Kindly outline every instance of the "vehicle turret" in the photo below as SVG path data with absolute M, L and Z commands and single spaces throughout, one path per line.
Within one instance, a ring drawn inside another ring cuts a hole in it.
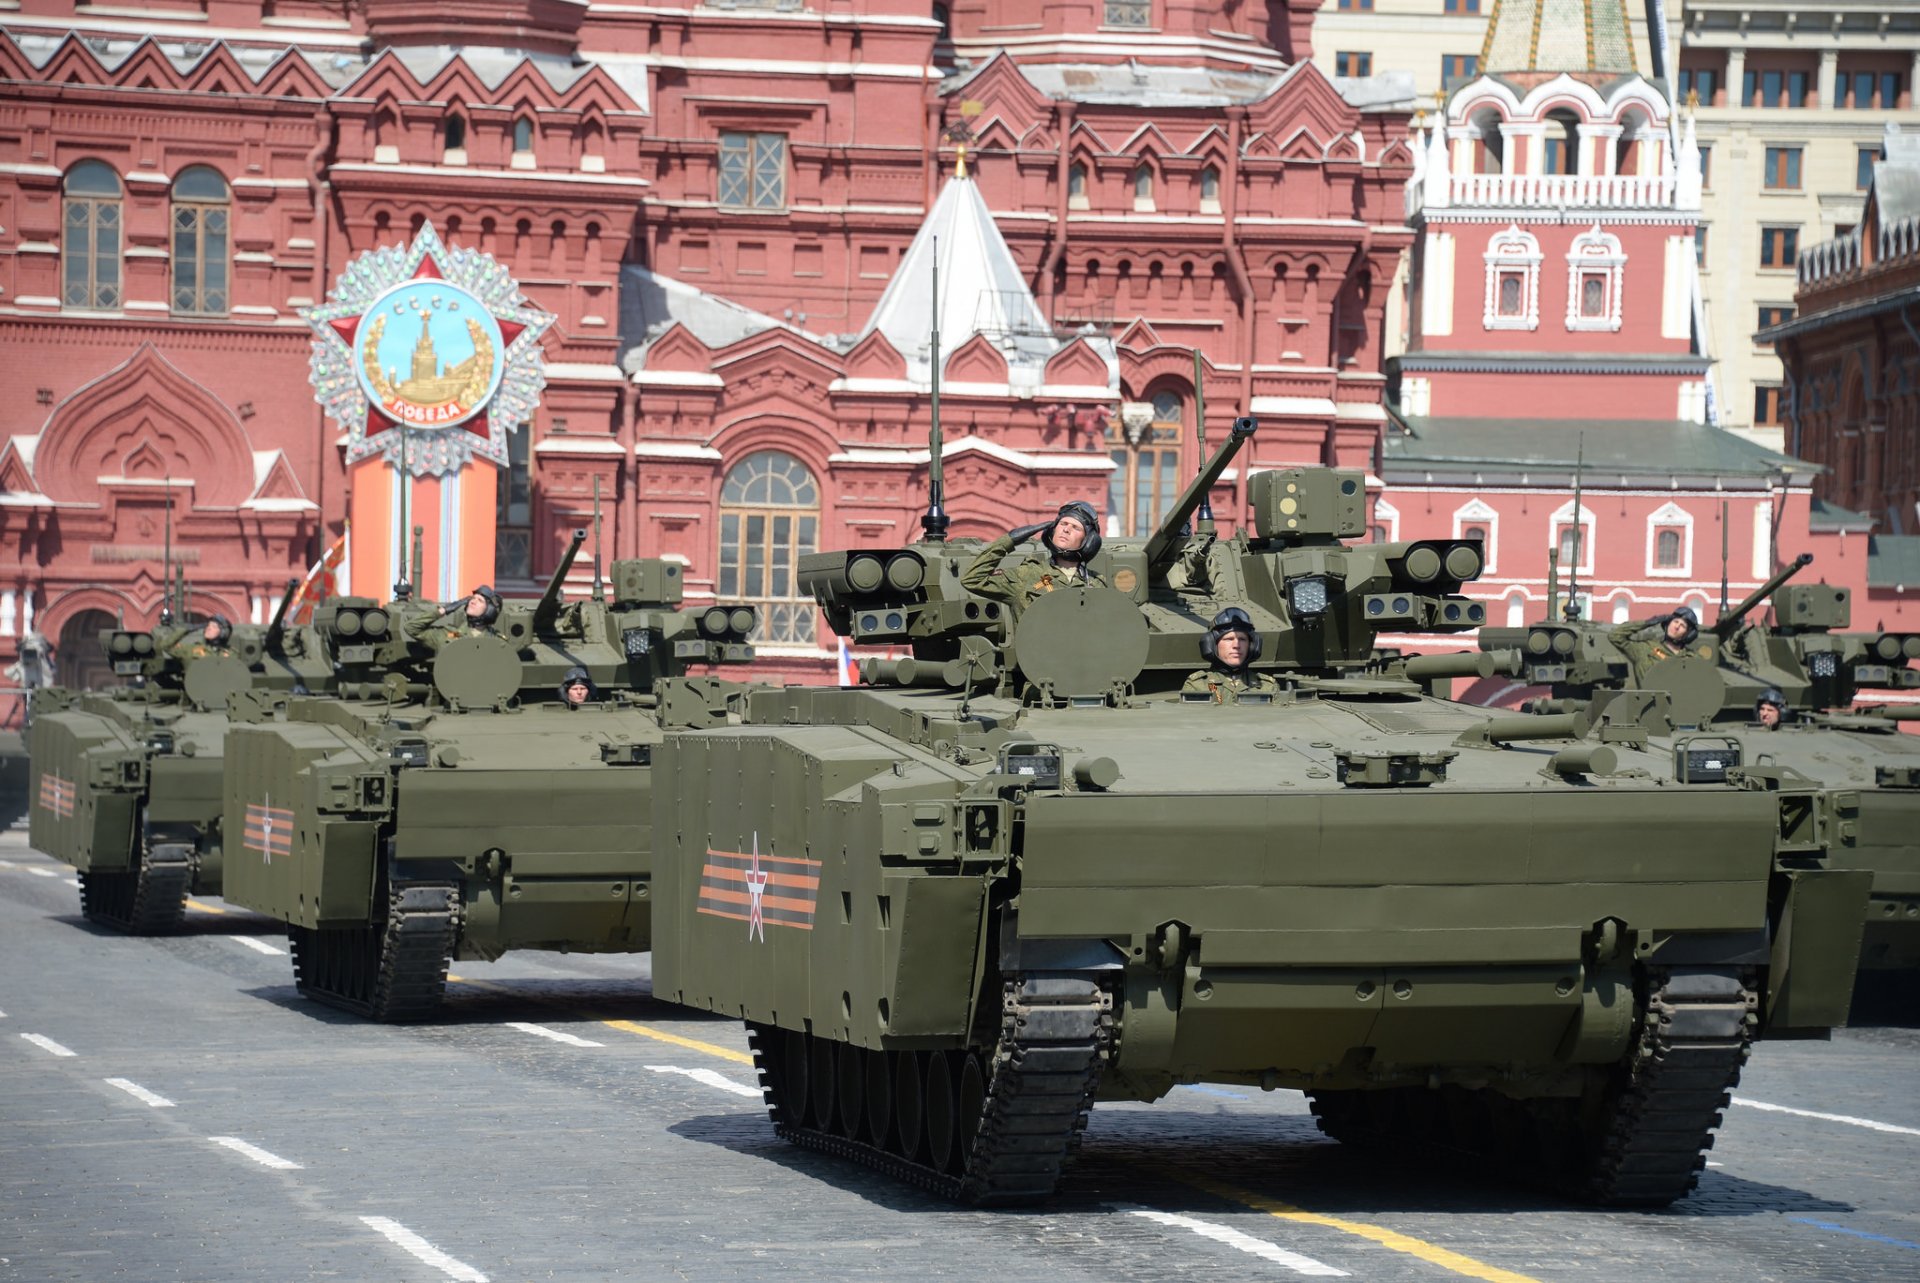
M 1713 625 L 1713 631 L 1724 640 L 1738 629 L 1748 614 L 1771 597 L 1796 575 L 1814 560 L 1811 554 L 1803 553 L 1786 566 L 1777 571 L 1732 609 L 1722 614 Z

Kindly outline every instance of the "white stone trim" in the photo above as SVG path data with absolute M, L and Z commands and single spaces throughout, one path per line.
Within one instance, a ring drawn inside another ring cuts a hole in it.
M 723 456 L 719 450 L 699 443 L 687 442 L 642 441 L 633 446 L 633 452 L 636 458 L 648 458 L 666 460 L 686 460 L 719 461 Z
M 1590 229 L 1574 238 L 1567 255 L 1568 273 L 1568 289 L 1566 327 L 1569 331 L 1599 331 L 1616 332 L 1622 327 L 1622 302 L 1624 271 L 1627 256 L 1618 237 L 1602 230 L 1597 222 Z M 1588 317 L 1581 313 L 1581 296 L 1584 278 L 1591 275 L 1601 275 L 1606 291 L 1604 316 Z
M 1387 541 L 1391 542 L 1399 540 L 1400 515 L 1397 509 L 1382 495 L 1375 498 L 1372 523 L 1385 526 L 1387 533 Z
M 1453 538 L 1462 540 L 1464 527 L 1468 525 L 1484 525 L 1488 531 L 1484 550 L 1484 574 L 1497 573 L 1497 565 L 1500 515 L 1496 509 L 1476 497 L 1453 512 Z
M 1539 323 L 1539 280 L 1542 255 L 1536 238 L 1513 223 L 1491 237 L 1483 257 L 1485 264 L 1485 293 L 1483 311 L 1483 327 L 1488 330 L 1537 330 Z M 1522 273 L 1522 314 L 1518 316 L 1501 316 L 1498 312 L 1499 280 L 1503 269 L 1510 272 L 1517 269 Z
M 1425 234 L 1421 270 L 1417 283 L 1420 294 L 1420 318 L 1421 334 L 1426 337 L 1442 337 L 1451 335 L 1453 331 L 1456 238 L 1451 232 L 1429 228 Z
M 1593 575 L 1597 535 L 1594 508 L 1582 501 L 1578 523 L 1581 528 L 1579 546 L 1581 561 L 1577 568 L 1559 566 L 1560 575 L 1564 576 L 1577 570 L 1578 575 Z M 1574 525 L 1574 502 L 1570 499 L 1551 515 L 1549 520 L 1550 548 L 1559 548 L 1561 527 Z
M 1690 511 L 1670 501 L 1650 514 L 1647 521 L 1645 573 L 1651 578 L 1687 579 L 1692 577 L 1692 569 L 1694 542 L 1694 518 Z M 1678 529 L 1681 537 L 1681 552 L 1680 565 L 1676 567 L 1659 567 L 1657 556 L 1658 535 L 1661 531 Z

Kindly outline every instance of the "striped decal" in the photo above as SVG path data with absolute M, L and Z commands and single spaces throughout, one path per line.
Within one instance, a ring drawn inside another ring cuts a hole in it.
M 293 827 L 293 814 L 290 809 L 276 808 L 264 803 L 260 804 L 249 803 L 246 812 L 243 841 L 245 849 L 262 854 L 265 861 L 270 862 L 273 855 L 290 855 Z
M 69 818 L 73 815 L 75 803 L 75 787 L 72 782 L 51 773 L 43 773 L 40 780 L 38 804 L 61 818 Z
M 820 861 L 755 853 L 741 853 L 709 850 L 702 874 L 697 912 L 748 923 L 751 936 L 760 923 L 812 930 L 819 884 Z

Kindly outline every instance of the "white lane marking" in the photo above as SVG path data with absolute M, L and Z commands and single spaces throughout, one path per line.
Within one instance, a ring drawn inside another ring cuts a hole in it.
M 506 1027 L 569 1045 L 590 1048 L 603 1047 L 605 1044 L 533 1023 L 525 1022 L 506 1022 Z
M 125 1078 L 106 1078 L 104 1082 L 125 1092 L 151 1107 L 158 1108 L 174 1108 L 176 1103 Z
M 58 878 L 62 876 L 58 871 L 52 869 L 39 867 L 29 867 L 26 871 L 32 875 L 47 878 Z
M 58 1057 L 75 1057 L 75 1052 L 50 1038 L 36 1033 L 22 1033 L 20 1037 Z
M 459 1283 L 488 1283 L 487 1275 L 449 1255 L 403 1225 L 387 1217 L 361 1216 L 361 1221 L 421 1261 L 437 1269 Z
M 1799 1109 L 1735 1096 L 1731 1103 L 1770 1112 L 1774 1112 L 1852 1125 L 1885 1133 L 1915 1136 L 1920 1136 L 1920 1129 L 1886 1123 L 1854 1116 Z
M 253 938 L 244 936 L 231 936 L 227 938 L 239 945 L 263 954 L 274 956 L 284 956 L 283 950 Z
M 764 1099 L 762 1091 L 758 1088 L 744 1085 L 734 1081 L 711 1069 L 705 1068 L 691 1068 L 667 1065 L 646 1065 L 647 1070 L 661 1073 L 682 1075 L 704 1084 L 739 1096 Z
M 1201 1236 L 1278 1265 L 1300 1275 L 1318 1277 L 1348 1277 L 1347 1272 L 1313 1258 L 1286 1250 L 1273 1243 L 1247 1234 L 1231 1227 L 1191 1217 L 1142 1208 L 1125 1206 L 1115 1209 L 1164 1225 L 1187 1229 Z
M 262 1165 L 275 1170 L 300 1170 L 303 1165 L 288 1160 L 236 1137 L 216 1136 L 208 1138 L 214 1143 L 234 1151 Z
M 14 862 L 6 860 L 0 860 L 0 868 L 11 869 L 19 867 Z

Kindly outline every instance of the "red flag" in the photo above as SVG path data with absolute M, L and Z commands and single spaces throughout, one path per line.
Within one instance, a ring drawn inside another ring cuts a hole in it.
M 286 618 L 286 625 L 297 626 L 310 623 L 315 608 L 326 599 L 339 593 L 338 574 L 346 555 L 348 533 L 344 528 L 342 534 L 309 571 L 295 598 Z

